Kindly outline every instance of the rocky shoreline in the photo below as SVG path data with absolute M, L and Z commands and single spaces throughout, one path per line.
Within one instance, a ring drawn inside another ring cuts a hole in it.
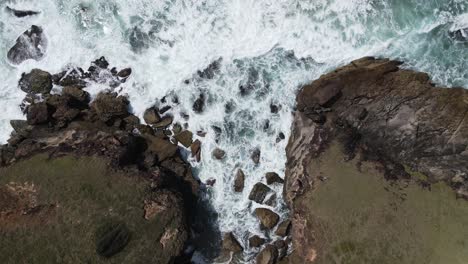
M 363 58 L 323 76 L 301 90 L 297 97 L 297 108 L 287 149 L 286 180 L 284 188 L 284 196 L 292 211 L 292 238 L 294 251 L 287 262 L 292 263 L 346 263 L 431 263 L 436 259 L 442 263 L 462 263 L 455 259 L 465 257 L 463 237 L 467 233 L 453 228 L 468 222 L 465 215 L 468 195 L 468 91 L 462 88 L 439 88 L 432 84 L 427 74 L 399 68 L 400 62 L 383 59 Z M 445 190 L 443 186 L 449 186 L 452 190 Z M 427 226 L 423 223 L 434 223 Z

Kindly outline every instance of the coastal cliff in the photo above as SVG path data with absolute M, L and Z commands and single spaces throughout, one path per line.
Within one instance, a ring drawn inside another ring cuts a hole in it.
M 11 120 L 14 131 L 6 145 L 0 147 L 0 255 L 4 256 L 3 263 L 187 263 L 183 256 L 189 237 L 190 223 L 197 197 L 199 182 L 192 174 L 190 166 L 181 158 L 177 144 L 170 142 L 168 127 L 173 119 L 169 116 L 161 116 L 157 109 L 149 109 L 145 114 L 146 124 L 141 124 L 139 118 L 131 114 L 128 99 L 113 92 L 131 73 L 130 69 L 119 70 L 109 69 L 106 60 L 102 58 L 93 63 L 87 72 L 77 68 L 53 75 L 47 72 L 37 69 L 23 75 L 18 86 L 27 94 L 22 107 L 28 120 Z M 104 75 L 109 89 L 100 93 L 91 101 L 91 96 L 85 89 L 89 80 L 99 81 Z M 54 91 L 52 87 L 60 87 L 61 91 Z
M 461 263 L 468 258 L 466 249 L 468 234 L 465 227 L 468 223 L 468 108 L 468 91 L 464 89 L 435 87 L 427 74 L 399 68 L 400 62 L 383 59 L 363 58 L 323 76 L 301 90 L 297 96 L 297 105 L 288 146 L 284 196 L 291 209 L 293 252 L 286 262 L 297 263 Z

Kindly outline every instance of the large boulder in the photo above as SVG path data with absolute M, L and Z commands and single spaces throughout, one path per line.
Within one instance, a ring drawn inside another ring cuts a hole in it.
M 27 107 L 27 120 L 28 124 L 33 125 L 43 124 L 48 122 L 49 118 L 49 113 L 47 104 L 45 102 L 41 102 L 39 103 L 35 103 Z
M 97 115 L 101 120 L 105 122 L 115 118 L 119 118 L 128 116 L 129 114 L 128 110 L 129 102 L 127 98 L 122 96 L 118 96 L 117 93 L 104 92 L 99 94 L 96 98 L 91 104 L 91 108 Z
M 10 62 L 14 64 L 20 64 L 26 60 L 31 59 L 39 61 L 38 60 L 42 59 L 45 54 L 47 47 L 47 40 L 45 36 L 41 27 L 34 25 L 17 38 L 15 45 L 7 52 L 7 57 Z
M 259 182 L 260 183 L 256 183 L 252 189 L 249 195 L 249 199 L 258 203 L 263 203 L 268 194 L 273 191 L 269 187 L 264 184 Z
M 259 247 L 263 245 L 266 241 L 266 239 L 259 237 L 261 236 L 255 235 L 249 238 L 249 243 L 250 247 Z
M 192 145 L 193 139 L 192 141 L 193 135 L 193 133 L 192 132 L 188 130 L 184 130 L 176 135 L 175 136 L 174 138 L 184 146 L 184 147 L 188 148 Z
M 236 238 L 232 232 L 228 232 L 230 233 L 226 233 L 223 237 L 223 249 L 230 251 L 234 253 L 241 252 L 243 251 L 243 248 Z
M 273 245 L 267 245 L 257 256 L 256 260 L 256 264 L 273 264 L 277 263 L 278 257 L 278 249 Z
M 37 93 L 45 94 L 49 94 L 53 86 L 52 82 L 52 78 L 51 74 L 45 71 L 38 69 L 34 69 L 28 74 L 23 73 L 21 78 L 18 84 L 22 91 L 31 94 L 39 94 Z
M 279 220 L 279 215 L 272 211 L 268 209 L 264 208 L 259 208 L 255 209 L 255 214 L 260 221 L 261 224 L 263 228 L 270 229 L 274 228 L 278 222 Z

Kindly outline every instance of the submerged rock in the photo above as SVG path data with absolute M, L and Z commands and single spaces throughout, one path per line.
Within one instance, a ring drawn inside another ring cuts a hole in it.
M 38 11 L 24 10 L 20 10 L 14 9 L 8 6 L 6 8 L 7 12 L 9 12 L 15 16 L 21 18 L 23 17 L 37 15 L 41 13 Z
M 20 64 L 24 61 L 30 59 L 37 60 L 37 61 L 43 58 L 46 52 L 47 46 L 47 40 L 45 36 L 41 27 L 33 25 L 31 28 L 26 31 L 16 40 L 16 44 L 7 52 L 7 57 L 10 62 L 14 64 Z
M 450 37 L 458 41 L 467 42 L 468 42 L 468 28 L 463 28 L 455 30 L 449 32 Z
M 259 164 L 260 163 L 260 159 L 261 153 L 260 149 L 257 148 L 253 150 L 251 156 L 252 161 L 256 164 Z
M 224 159 L 226 155 L 226 152 L 224 150 L 217 148 L 213 150 L 212 154 L 215 159 L 220 160 Z
M 49 94 L 53 86 L 52 81 L 52 75 L 48 72 L 37 69 L 33 69 L 32 71 L 26 74 L 24 72 L 18 84 L 20 88 L 23 92 L 35 94 Z
M 279 215 L 269 209 L 263 208 L 258 208 L 256 209 L 255 210 L 255 214 L 260 221 L 262 228 L 271 229 L 275 227 L 279 220 Z
M 202 113 L 205 107 L 205 95 L 202 93 L 195 101 L 193 105 L 193 111 L 197 113 Z

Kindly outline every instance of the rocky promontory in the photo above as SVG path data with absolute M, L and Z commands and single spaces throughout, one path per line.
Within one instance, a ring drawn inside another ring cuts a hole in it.
M 170 141 L 168 127 L 172 118 L 159 113 L 153 113 L 153 122 L 144 124 L 130 111 L 129 100 L 113 91 L 131 75 L 131 69 L 116 71 L 101 57 L 86 71 L 76 67 L 54 75 L 38 69 L 23 74 L 18 87 L 28 94 L 21 106 L 28 120 L 11 120 L 14 130 L 7 144 L 0 147 L 0 255 L 5 257 L 2 263 L 185 263 L 184 252 L 189 236 L 189 225 L 200 184 L 192 174 L 190 166 L 184 161 L 179 153 L 178 146 Z M 108 84 L 108 90 L 102 91 L 93 98 L 85 89 L 90 82 L 100 82 Z M 183 141 L 191 143 L 191 138 Z
M 287 163 L 284 196 L 292 211 L 292 228 L 293 252 L 287 262 L 294 263 L 461 263 L 468 258 L 466 249 L 468 234 L 465 228 L 468 222 L 468 91 L 462 88 L 444 88 L 434 86 L 427 74 L 400 68 L 401 62 L 382 59 L 362 58 L 323 76 L 301 90 L 297 96 L 297 107 L 287 150 Z

